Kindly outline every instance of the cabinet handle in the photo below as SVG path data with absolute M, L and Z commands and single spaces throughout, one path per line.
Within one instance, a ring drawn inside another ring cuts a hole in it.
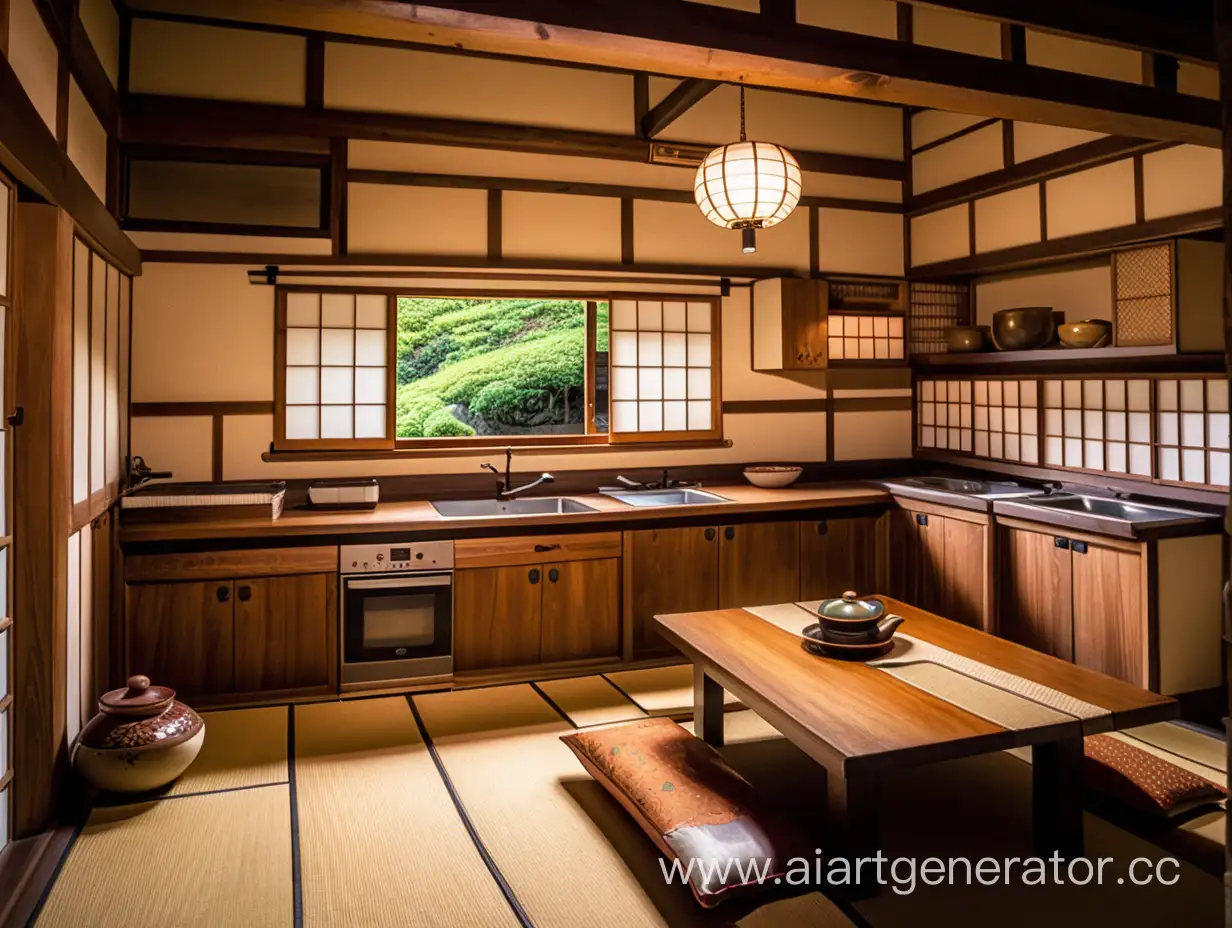
M 246 602 L 250 600 L 252 595 L 251 586 L 243 585 L 238 588 L 238 597 L 241 602 Z
M 725 528 L 724 533 L 725 539 L 730 541 L 735 539 L 735 531 L 734 527 L 729 526 Z
M 553 543 L 555 544 L 534 544 L 534 551 L 538 553 L 543 553 L 560 549 L 561 545 Z
M 924 514 L 916 514 L 916 521 L 917 525 L 926 527 L 929 523 L 929 519 L 928 515 Z
M 1071 548 L 1074 553 L 1081 554 L 1086 554 L 1088 550 L 1088 543 L 1083 541 L 1073 541 L 1071 544 Z
M 828 534 L 828 520 L 820 520 L 816 527 L 818 535 L 823 536 Z
M 559 578 L 559 571 L 554 568 L 549 570 L 548 574 L 548 578 L 550 582 L 554 583 L 558 582 Z
M 533 585 L 538 584 L 540 580 L 540 570 L 536 568 L 530 570 L 528 574 L 529 581 Z
M 1054 537 L 1054 543 L 1055 547 L 1061 549 L 1069 549 L 1070 545 L 1069 540 L 1063 537 Z
M 230 593 L 231 591 L 230 586 L 219 586 L 216 590 L 216 596 L 219 603 L 226 603 L 230 598 Z
M 704 536 L 707 541 L 713 541 L 716 536 L 716 530 L 713 528 L 707 528 L 705 531 Z

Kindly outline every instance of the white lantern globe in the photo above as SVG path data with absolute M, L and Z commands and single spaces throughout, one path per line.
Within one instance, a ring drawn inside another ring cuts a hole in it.
M 710 152 L 698 169 L 695 179 L 695 200 L 705 217 L 716 225 L 730 230 L 769 228 L 785 220 L 798 205 L 802 188 L 801 172 L 798 162 L 786 148 L 771 142 L 741 141 L 719 147 Z

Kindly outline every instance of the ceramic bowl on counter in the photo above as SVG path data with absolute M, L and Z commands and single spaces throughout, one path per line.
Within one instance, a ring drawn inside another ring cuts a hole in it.
M 106 692 L 98 701 L 99 712 L 83 729 L 73 748 L 72 762 L 88 780 L 98 788 L 115 792 L 142 793 L 161 788 L 179 777 L 195 759 L 204 741 L 205 727 L 203 719 L 191 708 L 175 699 L 175 691 L 166 687 L 152 686 L 149 677 L 135 674 L 127 680 L 127 687 Z
M 1053 308 L 1049 306 L 1036 306 L 1001 310 L 993 314 L 992 334 L 994 343 L 999 351 L 1027 351 L 1042 348 L 1051 343 L 1056 333 L 1056 324 Z
M 972 353 L 984 351 L 986 347 L 986 341 L 985 328 L 978 326 L 956 326 L 946 331 L 946 343 L 950 353 Z
M 1058 327 L 1058 334 L 1061 344 L 1067 348 L 1084 349 L 1090 349 L 1103 347 L 1111 340 L 1112 326 L 1110 322 L 1103 320 L 1083 320 L 1076 322 L 1067 322 Z
M 803 468 L 799 466 L 779 465 L 747 466 L 743 473 L 747 480 L 754 485 L 763 488 L 781 488 L 791 485 L 802 473 Z

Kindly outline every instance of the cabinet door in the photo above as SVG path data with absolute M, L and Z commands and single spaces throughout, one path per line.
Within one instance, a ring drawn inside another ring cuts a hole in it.
M 234 688 L 233 587 L 232 581 L 137 584 L 127 586 L 126 675 L 145 674 L 158 684 L 171 687 L 188 699 L 232 692 Z
M 728 608 L 794 602 L 799 593 L 800 583 L 799 560 L 800 549 L 799 522 L 767 522 L 728 526 L 721 529 L 719 607 Z
M 540 653 L 543 565 L 457 570 L 454 576 L 454 669 L 462 671 L 531 665 L 539 663 Z
M 612 558 L 545 564 L 540 645 L 540 661 L 546 662 L 618 656 L 620 648 L 619 559 Z
M 892 512 L 891 537 L 890 591 L 893 597 L 925 610 L 942 614 L 945 606 L 942 595 L 945 564 L 945 517 L 906 510 Z
M 991 582 L 988 563 L 987 542 L 989 526 L 946 516 L 941 529 L 944 547 L 942 581 L 940 585 L 940 607 L 937 611 L 945 617 L 984 630 L 991 630 L 991 621 L 986 604 L 990 599 L 986 592 Z
M 878 547 L 877 532 L 879 516 L 809 521 L 800 524 L 800 599 L 804 601 L 839 597 L 848 589 L 863 594 L 880 592 L 877 588 Z
M 335 574 L 310 575 L 235 581 L 235 686 L 238 693 L 331 687 L 335 678 L 337 624 L 335 620 L 337 591 Z
M 1058 547 L 1056 536 L 1021 529 L 1001 528 L 1001 552 L 1000 633 L 1002 637 L 1065 660 L 1073 660 L 1073 635 L 1074 627 L 1071 555 L 1069 547 Z
M 624 547 L 625 595 L 624 608 L 630 612 L 634 654 L 668 650 L 672 647 L 654 631 L 654 615 L 711 610 L 718 607 L 719 573 L 719 529 L 712 527 L 650 529 L 625 533 Z
M 1142 554 L 1087 544 L 1085 552 L 1075 549 L 1072 555 L 1073 575 L 1073 660 L 1078 664 L 1142 687 L 1149 686 L 1145 664 L 1147 629 L 1143 591 Z

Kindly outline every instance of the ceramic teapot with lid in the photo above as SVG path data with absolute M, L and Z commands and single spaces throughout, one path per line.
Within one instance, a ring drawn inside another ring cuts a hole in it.
M 72 762 L 91 783 L 102 789 L 120 792 L 146 792 L 166 785 L 181 775 L 195 759 L 203 744 L 205 729 L 203 718 L 188 706 L 175 700 L 175 691 L 167 687 L 152 686 L 149 677 L 135 674 L 127 680 L 127 687 L 106 692 L 98 702 L 99 711 L 83 729 L 73 749 Z
M 829 599 L 821 602 L 817 610 L 818 620 L 823 640 L 839 644 L 875 644 L 888 642 L 896 629 L 904 620 L 901 616 L 885 614 L 885 605 L 876 598 L 860 599 L 855 591 L 845 591 L 840 599 Z

